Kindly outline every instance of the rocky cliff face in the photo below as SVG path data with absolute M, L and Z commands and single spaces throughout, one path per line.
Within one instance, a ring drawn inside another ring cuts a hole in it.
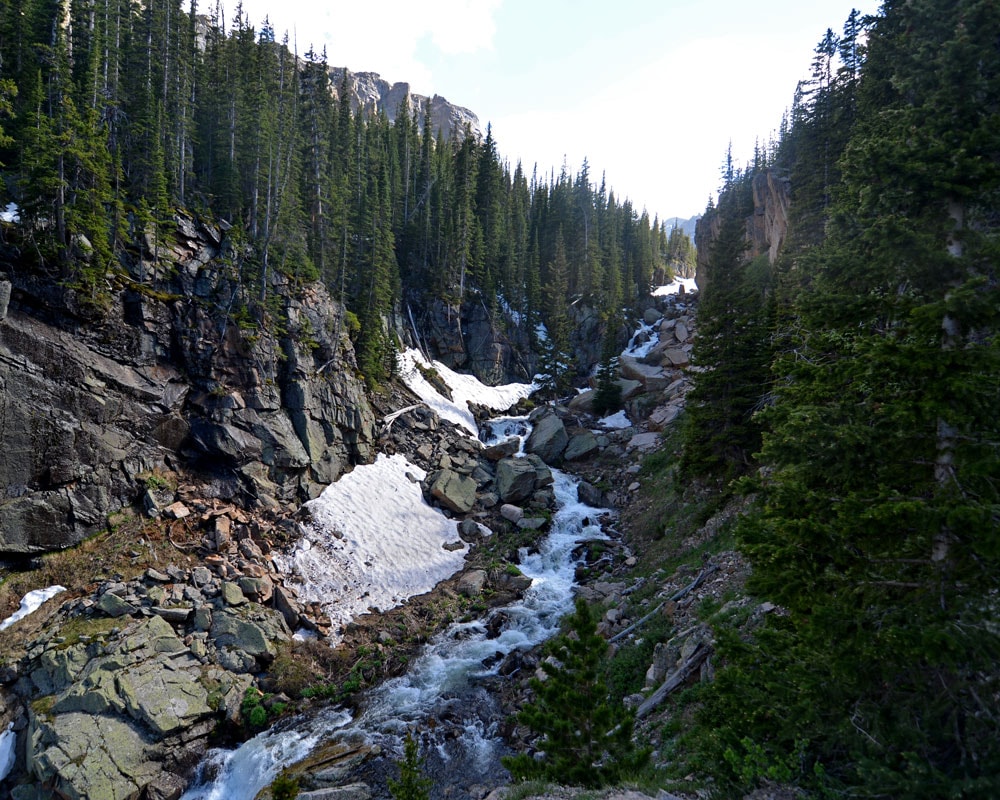
M 748 261 L 766 253 L 771 264 L 775 261 L 787 234 L 791 193 L 791 183 L 784 171 L 771 168 L 755 174 L 752 182 L 753 212 L 746 220 L 746 237 L 748 245 L 746 256 Z M 712 245 L 719 232 L 720 220 L 717 210 L 708 210 L 696 223 L 695 242 L 697 249 L 697 261 L 696 282 L 703 291 L 706 285 L 706 270 Z
M 431 106 L 431 130 L 436 135 L 439 130 L 446 139 L 457 133 L 461 135 L 467 125 L 474 136 L 479 136 L 481 132 L 478 117 L 469 109 L 455 105 L 438 95 L 432 97 L 411 93 L 409 83 L 403 82 L 390 83 L 374 72 L 352 72 L 343 68 L 330 68 L 331 82 L 335 93 L 339 93 L 346 71 L 352 109 L 355 113 L 360 109 L 367 115 L 374 115 L 384 111 L 391 123 L 395 121 L 396 114 L 404 100 L 408 98 L 411 111 L 416 110 L 418 119 L 422 121 L 429 101 Z
M 0 430 L 6 454 L 0 461 L 0 553 L 29 553 L 65 547 L 104 527 L 108 514 L 136 501 L 160 470 L 185 470 L 198 475 L 211 495 L 249 506 L 295 505 L 315 495 L 350 465 L 371 458 L 375 421 L 357 374 L 340 309 L 317 283 L 293 290 L 276 278 L 269 289 L 276 300 L 267 325 L 240 310 L 239 272 L 222 230 L 187 217 L 179 217 L 167 244 L 150 242 L 130 259 L 129 275 L 116 277 L 109 307 L 98 313 L 81 304 L 74 292 L 0 254 L 0 291 L 11 296 L 0 317 Z
M 526 330 L 509 320 L 506 330 L 500 330 L 480 298 L 472 298 L 460 305 L 448 304 L 438 299 L 428 300 L 422 297 L 414 297 L 407 308 L 407 320 L 397 320 L 396 327 L 403 339 L 452 369 L 469 372 L 488 385 L 519 381 L 529 381 L 534 374 L 535 365 Z M 414 324 L 419 332 L 419 342 L 414 339 Z

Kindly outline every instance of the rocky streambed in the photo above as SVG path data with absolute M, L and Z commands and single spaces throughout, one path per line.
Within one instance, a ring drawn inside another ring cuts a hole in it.
M 291 575 L 276 568 L 274 555 L 296 539 L 302 522 L 278 513 L 252 515 L 218 498 L 206 499 L 184 482 L 175 492 L 152 486 L 143 503 L 147 513 L 165 521 L 170 555 L 140 573 L 110 575 L 81 591 L 52 600 L 33 618 L 0 635 L 7 646 L 0 679 L 6 686 L 0 718 L 17 735 L 16 767 L 9 777 L 16 800 L 50 797 L 178 797 L 209 745 L 247 734 L 247 711 L 262 705 L 280 734 L 291 709 L 307 710 L 317 702 L 284 695 L 272 678 L 291 653 L 307 653 L 319 647 L 291 641 L 295 630 L 330 633 L 330 621 L 320 604 L 303 602 Z M 631 357 L 646 367 L 621 380 L 630 417 L 651 422 L 617 429 L 595 429 L 585 393 L 567 407 L 541 407 L 532 413 L 527 457 L 517 458 L 518 440 L 503 436 L 488 445 L 470 438 L 425 406 L 400 395 L 395 406 L 413 406 L 383 425 L 378 445 L 383 453 L 405 453 L 425 474 L 420 486 L 425 497 L 455 519 L 462 546 L 472 545 L 465 569 L 433 591 L 392 611 L 361 616 L 339 631 L 349 664 L 325 664 L 325 677 L 371 685 L 410 669 L 418 652 L 447 622 L 459 622 L 427 651 L 437 674 L 441 650 L 474 640 L 462 690 L 428 689 L 445 701 L 442 711 L 408 717 L 400 703 L 421 689 L 390 682 L 374 741 L 360 746 L 355 736 L 313 751 L 320 764 L 305 771 L 315 792 L 354 777 L 376 787 L 393 765 L 403 725 L 431 727 L 432 770 L 440 777 L 454 770 L 454 747 L 496 768 L 496 734 L 506 732 L 506 711 L 489 698 L 492 682 L 523 683 L 534 669 L 530 647 L 552 631 L 556 613 L 539 639 L 522 638 L 516 612 L 494 610 L 523 598 L 533 580 L 529 559 L 541 556 L 537 545 L 552 529 L 559 479 L 550 465 L 567 465 L 587 474 L 558 505 L 628 505 L 638 486 L 628 465 L 657 442 L 656 428 L 671 423 L 687 389 L 683 371 L 656 346 Z M 629 560 L 625 549 L 579 547 L 579 541 L 600 536 L 579 533 L 597 520 L 589 510 L 578 519 L 572 547 L 557 556 L 562 567 L 583 559 L 582 569 L 570 569 L 569 583 L 589 575 L 591 599 L 617 605 L 626 588 L 596 578 Z M 673 325 L 656 324 L 661 335 L 671 332 L 673 351 L 690 345 L 677 339 L 680 314 L 675 307 Z M 630 620 L 622 615 L 604 620 L 607 636 L 624 630 Z M 473 798 L 505 778 L 486 773 L 489 781 L 466 789 Z M 341 712 L 326 712 L 338 728 Z M 367 709 L 381 703 L 370 693 Z M 666 409 L 654 423 L 650 411 Z M 688 322 L 679 333 L 689 339 Z

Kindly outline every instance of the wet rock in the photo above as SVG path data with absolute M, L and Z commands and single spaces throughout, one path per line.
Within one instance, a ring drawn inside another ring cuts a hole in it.
M 577 487 L 577 495 L 579 502 L 597 508 L 605 507 L 606 503 L 603 492 L 597 487 L 585 481 L 581 481 Z

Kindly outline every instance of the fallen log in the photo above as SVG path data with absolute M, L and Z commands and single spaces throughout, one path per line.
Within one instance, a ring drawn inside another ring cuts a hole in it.
M 708 575 L 712 574 L 718 570 L 718 566 L 713 564 L 701 570 L 692 583 L 680 589 L 642 618 L 622 631 L 616 634 L 609 639 L 609 643 L 614 643 L 622 639 L 654 617 L 663 607 L 664 603 L 671 601 L 675 602 L 681 599 L 699 586 Z
M 685 683 L 695 670 L 700 668 L 701 664 L 707 659 L 713 649 L 711 645 L 701 641 L 692 653 L 675 672 L 671 674 L 663 684 L 648 698 L 640 705 L 636 712 L 636 717 L 641 719 L 663 703 L 670 694 Z

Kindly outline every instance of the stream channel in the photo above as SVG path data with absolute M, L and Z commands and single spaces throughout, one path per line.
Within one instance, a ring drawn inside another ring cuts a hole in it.
M 533 581 L 522 599 L 506 607 L 492 609 L 484 620 L 453 624 L 427 644 L 406 674 L 366 691 L 356 717 L 339 707 L 285 720 L 233 750 L 212 750 L 199 768 L 197 781 L 181 800 L 252 800 L 282 769 L 304 759 L 317 749 L 334 742 L 367 746 L 378 754 L 345 775 L 338 782 L 367 782 L 375 798 L 389 797 L 386 779 L 399 777 L 396 764 L 402 757 L 404 737 L 409 730 L 419 742 L 425 775 L 434 781 L 430 797 L 463 800 L 510 781 L 499 760 L 507 751 L 499 733 L 505 716 L 489 687 L 504 679 L 498 671 L 508 653 L 534 647 L 557 633 L 560 617 L 572 610 L 575 567 L 574 551 L 580 541 L 606 538 L 597 519 L 611 512 L 583 505 L 577 500 L 576 479 L 553 468 L 556 509 L 548 533 L 539 541 L 537 551 L 521 551 L 519 569 Z M 524 441 L 530 429 L 525 418 L 501 417 L 488 424 L 487 445 L 518 434 Z

